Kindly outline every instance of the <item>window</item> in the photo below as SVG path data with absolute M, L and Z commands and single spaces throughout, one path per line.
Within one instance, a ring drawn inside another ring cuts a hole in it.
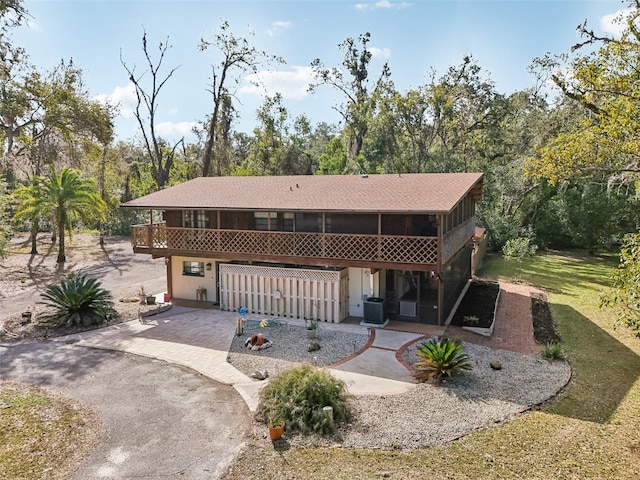
M 204 277 L 204 262 L 184 261 L 183 264 L 183 275 Z
M 294 231 L 294 214 L 291 212 L 286 212 L 282 214 L 282 231 L 285 231 L 290 232 Z
M 270 219 L 273 223 L 277 217 L 275 212 L 254 212 L 254 229 L 256 230 L 269 231 Z M 274 230 L 275 222 L 271 228 Z
M 185 210 L 184 213 L 184 227 L 191 228 L 208 228 L 208 220 L 206 212 L 203 210 Z
M 295 230 L 294 225 L 294 216 L 293 212 L 253 212 L 254 220 L 254 229 L 264 231 L 281 231 L 292 232 Z
M 325 214 L 325 232 L 330 233 L 364 234 L 373 235 L 378 234 L 378 220 L 377 215 L 373 214 Z
M 322 218 L 321 214 L 315 213 L 299 212 L 295 214 L 295 231 L 300 232 L 322 232 Z

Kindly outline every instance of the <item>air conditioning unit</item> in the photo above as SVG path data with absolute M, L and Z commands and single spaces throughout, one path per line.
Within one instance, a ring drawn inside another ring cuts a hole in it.
M 417 306 L 416 302 L 400 301 L 400 310 L 399 312 L 400 316 L 409 317 L 417 317 Z
M 380 324 L 384 324 L 384 299 L 376 297 L 368 297 L 364 302 L 364 321 L 368 323 Z

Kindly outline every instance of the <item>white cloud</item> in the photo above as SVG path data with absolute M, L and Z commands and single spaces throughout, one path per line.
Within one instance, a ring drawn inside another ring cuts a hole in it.
M 387 9 L 401 9 L 409 7 L 412 4 L 408 2 L 392 2 L 388 0 L 379 0 L 375 2 L 365 3 L 359 3 L 355 5 L 355 10 L 366 11 L 370 10 Z
M 627 22 L 628 16 L 632 13 L 632 9 L 627 8 L 619 10 L 614 13 L 603 16 L 600 20 L 600 29 L 604 32 L 615 37 L 620 37 L 622 33 L 627 27 Z M 636 23 L 638 26 L 638 19 L 636 19 Z
M 192 134 L 192 128 L 196 126 L 198 122 L 161 122 L 156 125 L 156 131 L 162 136 L 187 136 Z
M 271 24 L 271 26 L 267 31 L 268 35 L 270 36 L 274 36 L 278 35 L 281 31 L 286 30 L 292 27 L 292 23 L 289 21 L 276 21 Z
M 372 56 L 374 58 L 389 59 L 391 56 L 391 50 L 388 48 L 381 48 L 371 47 L 368 49 Z
M 308 86 L 314 79 L 314 75 L 310 66 L 293 66 L 290 71 L 261 71 L 256 74 L 251 74 L 245 78 L 251 84 L 241 87 L 240 93 L 264 95 L 265 93 L 271 96 L 276 93 L 280 93 L 284 99 L 301 99 L 307 95 Z
M 95 97 L 96 100 L 104 104 L 114 105 L 118 107 L 119 115 L 120 117 L 127 118 L 133 117 L 133 106 L 137 101 L 134 84 L 130 83 L 123 87 L 119 86 L 115 87 L 112 93 L 108 94 L 100 94 Z

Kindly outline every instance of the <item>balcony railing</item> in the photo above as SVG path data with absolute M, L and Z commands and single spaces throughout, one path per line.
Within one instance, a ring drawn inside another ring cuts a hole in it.
M 275 257 L 302 257 L 332 260 L 353 260 L 386 263 L 411 264 L 438 264 L 438 237 L 315 233 L 212 229 L 168 227 L 164 224 L 133 226 L 132 241 L 135 251 L 140 252 L 148 250 L 160 255 L 162 251 L 177 253 L 187 252 L 235 255 L 240 259 L 243 254 Z

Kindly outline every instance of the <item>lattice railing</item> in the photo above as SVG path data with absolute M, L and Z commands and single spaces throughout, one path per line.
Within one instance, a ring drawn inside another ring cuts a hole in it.
M 245 275 L 251 275 L 269 277 L 279 277 L 294 278 L 317 281 L 331 281 L 340 282 L 340 271 L 301 269 L 297 269 L 281 267 L 269 267 L 250 265 L 220 264 L 220 273 L 231 273 Z
M 438 242 L 436 237 L 388 236 L 345 234 L 335 234 L 205 229 L 170 227 L 159 224 L 154 226 L 142 225 L 133 227 L 132 241 L 135 247 L 143 248 L 166 249 L 178 251 L 206 252 L 232 254 L 255 254 L 278 257 L 308 257 L 313 258 L 368 261 L 372 262 L 436 264 L 438 260 Z M 451 237 L 458 243 L 463 235 L 458 234 Z

